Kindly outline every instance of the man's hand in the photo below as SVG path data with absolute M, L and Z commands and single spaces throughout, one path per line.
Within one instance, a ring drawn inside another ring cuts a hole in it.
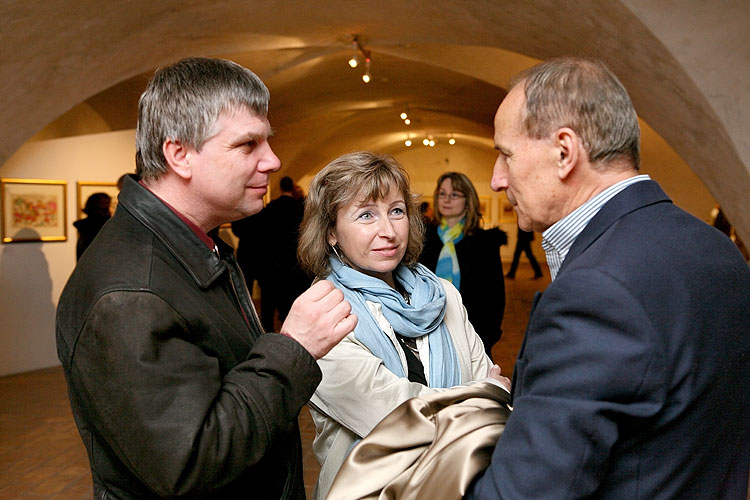
M 495 364 L 490 370 L 488 376 L 496 380 L 509 392 L 511 387 L 511 382 L 508 378 L 501 375 L 501 368 Z
M 355 328 L 358 320 L 356 315 L 351 314 L 351 306 L 344 298 L 343 293 L 332 285 L 329 281 L 321 280 L 312 286 L 295 300 L 281 329 L 281 333 L 289 336 L 297 341 L 316 359 L 323 357 L 330 349 Z

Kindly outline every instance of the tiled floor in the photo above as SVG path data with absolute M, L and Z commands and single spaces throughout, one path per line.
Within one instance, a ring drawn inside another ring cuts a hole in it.
M 0 500 L 23 499 L 47 499 L 76 500 L 92 498 L 91 481 L 86 454 L 74 424 L 68 402 L 63 374 L 61 368 L 51 368 L 23 374 L 0 378 Z M 506 280 L 507 301 L 503 326 L 503 337 L 493 348 L 493 357 L 507 376 L 511 375 L 515 357 L 521 343 L 531 302 L 535 292 L 544 288 L 549 282 L 546 276 L 539 280 L 530 280 L 533 273 L 527 263 L 522 262 L 514 280 Z M 304 451 L 305 479 L 309 499 L 319 470 L 311 448 L 314 429 L 308 411 L 303 409 L 300 416 Z

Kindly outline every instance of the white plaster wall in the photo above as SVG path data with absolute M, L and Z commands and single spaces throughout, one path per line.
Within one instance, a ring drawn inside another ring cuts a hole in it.
M 56 352 L 54 328 L 55 311 L 59 296 L 75 264 L 76 229 L 71 225 L 77 216 L 76 182 L 115 182 L 123 173 L 134 171 L 134 130 L 25 143 L 0 169 L 0 176 L 6 178 L 51 179 L 67 181 L 67 221 L 68 241 L 62 242 L 0 244 L 0 375 L 22 372 L 59 364 Z

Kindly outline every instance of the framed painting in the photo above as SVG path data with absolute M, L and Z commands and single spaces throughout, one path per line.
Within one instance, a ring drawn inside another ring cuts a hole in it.
M 67 182 L 58 180 L 24 179 L 16 179 L 2 178 L 0 182 L 0 196 L 2 208 L 1 226 L 2 242 L 9 243 L 39 241 L 67 241 L 66 194 Z
M 499 216 L 499 222 L 516 222 L 516 217 L 515 212 L 512 205 L 508 199 L 506 194 L 502 192 L 502 196 L 498 198 L 500 203 Z
M 85 217 L 83 209 L 88 198 L 93 194 L 102 192 L 107 194 L 111 197 L 110 212 L 113 215 L 118 202 L 117 198 L 119 191 L 115 182 L 79 182 L 77 184 L 77 220 Z
M 491 207 L 492 198 L 488 196 L 479 196 L 479 210 L 482 216 L 483 226 L 486 227 L 492 226 L 493 222 L 492 218 Z

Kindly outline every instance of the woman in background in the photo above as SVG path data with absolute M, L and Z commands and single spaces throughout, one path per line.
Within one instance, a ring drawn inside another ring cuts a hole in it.
M 418 263 L 423 239 L 421 216 L 411 193 L 407 173 L 393 157 L 366 152 L 357 152 L 337 158 L 319 172 L 310 185 L 300 234 L 299 259 L 302 266 L 320 279 L 329 279 L 344 295 L 359 319 L 356 329 L 318 361 L 324 376 L 309 404 L 316 430 L 313 449 L 322 467 L 316 488 L 316 498 L 325 498 L 335 475 L 354 444 L 369 433 L 382 419 L 407 399 L 450 387 L 489 377 L 508 388 L 509 384 L 485 353 L 482 343 L 469 322 L 459 294 L 455 288 Z
M 82 219 L 76 220 L 73 224 L 78 231 L 78 239 L 76 247 L 76 260 L 80 260 L 83 253 L 90 244 L 106 222 L 111 218 L 111 197 L 107 193 L 101 192 L 97 192 L 88 197 L 82 210 L 86 217 Z
M 507 243 L 507 234 L 498 228 L 485 230 L 480 227 L 481 218 L 478 195 L 471 181 L 466 175 L 456 172 L 446 172 L 439 177 L 434 194 L 434 212 L 435 224 L 427 228 L 424 248 L 419 261 L 439 276 L 450 282 L 459 290 L 470 321 L 482 339 L 487 354 L 491 357 L 492 346 L 501 338 L 501 328 L 505 304 L 505 287 L 499 246 Z

